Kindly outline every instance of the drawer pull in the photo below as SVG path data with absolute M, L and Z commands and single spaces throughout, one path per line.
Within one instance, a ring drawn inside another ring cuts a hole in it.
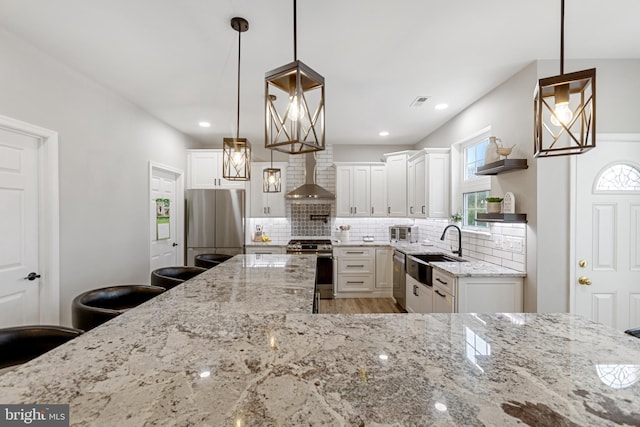
M 447 285 L 448 283 L 449 282 L 443 281 L 439 278 L 436 278 L 436 280 L 440 283 L 444 285 Z
M 345 283 L 350 284 L 364 284 L 364 281 L 348 281 Z
M 437 290 L 435 290 L 435 293 L 439 295 L 441 297 L 445 297 L 447 296 L 441 293 Z
M 347 265 L 348 268 L 364 268 L 364 265 Z
M 362 251 L 348 251 L 345 253 L 350 254 L 364 254 L 364 252 Z

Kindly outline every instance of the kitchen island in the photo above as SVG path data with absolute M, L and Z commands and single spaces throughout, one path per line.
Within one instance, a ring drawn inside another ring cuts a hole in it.
M 0 376 L 0 403 L 70 403 L 71 425 L 124 426 L 155 425 L 199 426 L 346 425 L 584 425 L 640 425 L 640 340 L 583 319 L 566 314 L 354 315 L 311 315 L 315 256 L 247 255 L 236 257 L 27 364 Z

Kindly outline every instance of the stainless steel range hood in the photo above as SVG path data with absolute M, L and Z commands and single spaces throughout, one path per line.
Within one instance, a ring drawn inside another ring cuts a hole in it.
M 335 195 L 317 184 L 316 183 L 316 162 L 315 153 L 307 153 L 305 156 L 305 183 L 285 195 L 287 199 L 314 199 L 335 200 Z

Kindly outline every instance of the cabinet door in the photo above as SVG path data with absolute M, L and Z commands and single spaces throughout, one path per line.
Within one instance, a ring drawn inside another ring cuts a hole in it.
M 428 314 L 433 312 L 433 288 L 423 284 L 419 284 L 418 291 L 418 313 Z
M 268 200 L 268 193 L 263 193 L 262 178 L 262 171 L 269 163 L 260 163 L 256 162 L 252 164 L 252 174 L 249 187 L 250 213 L 252 217 L 264 217 L 268 216 L 267 212 Z
M 387 217 L 387 179 L 386 166 L 371 166 L 371 187 L 370 191 L 371 197 L 371 208 L 370 215 L 373 217 Z
M 266 204 L 267 208 L 266 212 L 269 217 L 286 217 L 286 201 L 285 199 L 286 193 L 287 163 L 274 163 L 273 166 L 281 170 L 281 191 L 277 193 L 262 193 L 266 195 Z M 262 184 L 263 171 L 266 167 L 270 167 L 270 163 L 264 163 L 266 165 L 259 170 L 258 179 Z
M 455 299 L 452 295 L 448 293 L 443 289 L 436 285 L 433 288 L 433 313 L 455 313 Z
M 375 264 L 376 275 L 375 273 L 375 289 L 389 289 L 393 287 L 393 249 L 389 248 L 377 248 L 375 256 L 376 259 Z
M 353 211 L 353 216 L 364 217 L 369 217 L 371 204 L 370 201 L 370 165 L 363 165 L 361 166 L 354 166 L 353 173 L 354 180 L 353 181 L 352 201 Z
M 406 309 L 408 313 L 416 313 L 419 308 L 419 303 L 417 294 L 417 290 L 419 283 L 409 275 L 406 275 Z
M 336 170 L 336 216 L 351 216 L 353 211 L 352 200 L 353 168 L 350 166 L 338 166 Z
M 407 215 L 410 217 L 414 217 L 416 212 L 415 203 L 415 162 L 412 160 L 407 163 Z
M 427 204 L 428 208 L 427 212 L 427 216 L 433 218 L 448 218 L 450 214 L 450 158 L 449 154 L 428 154 L 427 178 L 428 188 Z
M 414 167 L 415 171 L 414 173 L 415 177 L 414 192 L 414 204 L 413 217 L 420 218 L 424 218 L 427 216 L 426 205 L 426 167 L 425 156 L 421 156 L 415 159 Z
M 459 278 L 458 293 L 458 312 L 463 313 L 493 313 L 497 312 L 518 313 L 523 311 L 523 279 L 519 277 L 463 277 Z
M 395 217 L 407 217 L 407 154 L 389 156 L 386 161 L 387 175 L 387 200 L 388 204 L 387 211 L 388 216 Z
M 218 188 L 218 178 L 221 174 L 222 164 L 221 156 L 215 150 L 189 150 L 188 155 L 187 188 L 192 189 L 209 189 Z

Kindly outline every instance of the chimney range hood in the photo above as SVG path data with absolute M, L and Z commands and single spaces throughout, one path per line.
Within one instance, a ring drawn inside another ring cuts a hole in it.
M 316 162 L 315 153 L 307 153 L 305 156 L 305 183 L 286 194 L 286 199 L 312 199 L 335 200 L 335 195 L 317 184 L 316 183 Z

